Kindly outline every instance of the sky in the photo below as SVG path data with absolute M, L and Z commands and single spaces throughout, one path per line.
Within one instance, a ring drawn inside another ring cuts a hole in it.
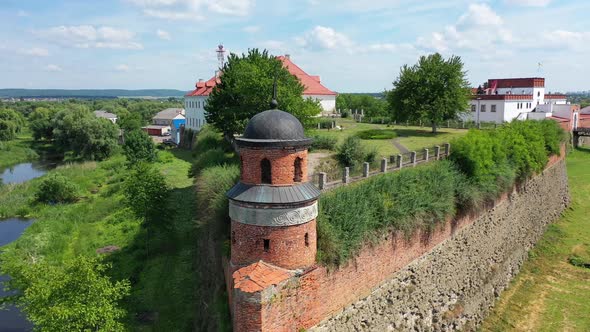
M 267 49 L 274 55 L 290 54 L 293 61 L 311 75 L 319 75 L 324 85 L 337 92 L 378 92 L 390 89 L 403 64 L 414 64 L 420 56 L 438 52 L 447 57 L 454 55 L 462 57 L 469 82 L 475 87 L 490 78 L 527 77 L 545 77 L 547 91 L 558 92 L 590 90 L 590 22 L 586 17 L 590 9 L 590 0 L 508 0 L 486 1 L 450 0 L 442 1 L 412 0 L 164 0 L 0 0 L 0 88 L 127 89 L 163 88 L 191 90 L 198 79 L 209 79 L 217 68 L 216 48 L 221 42 L 229 53 L 242 53 L 251 48 Z

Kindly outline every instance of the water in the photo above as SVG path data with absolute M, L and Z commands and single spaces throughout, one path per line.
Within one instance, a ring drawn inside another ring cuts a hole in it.
M 16 307 L 9 306 L 4 310 L 0 310 L 0 331 L 5 332 L 28 331 L 32 331 L 32 325 Z M 33 221 L 22 219 L 13 218 L 0 221 L 0 247 L 8 244 L 17 239 L 23 233 L 25 229 L 31 225 Z M 0 275 L 0 298 L 11 294 L 3 290 L 3 283 L 9 279 L 9 277 L 5 275 Z
M 48 168 L 53 165 L 41 163 L 22 163 L 14 166 L 9 167 L 4 170 L 0 170 L 0 179 L 1 183 L 8 184 L 16 184 L 24 182 L 41 176 L 46 173 Z

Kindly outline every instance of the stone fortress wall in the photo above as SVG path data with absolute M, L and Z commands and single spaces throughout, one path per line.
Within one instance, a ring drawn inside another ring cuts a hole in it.
M 431 234 L 417 233 L 408 239 L 401 234 L 386 233 L 379 244 L 366 247 L 346 266 L 333 270 L 317 265 L 295 273 L 263 265 L 254 267 L 265 273 L 258 282 L 245 288 L 235 284 L 232 308 L 236 331 L 299 331 L 304 328 L 313 331 L 377 331 L 400 330 L 433 331 L 462 329 L 473 330 L 484 318 L 496 299 L 518 272 L 529 251 L 543 234 L 548 224 L 557 219 L 569 202 L 569 195 L 565 162 L 562 158 L 553 157 L 544 172 L 521 184 L 477 216 L 467 216 L 449 221 Z M 266 275 L 272 275 L 273 280 L 265 281 Z

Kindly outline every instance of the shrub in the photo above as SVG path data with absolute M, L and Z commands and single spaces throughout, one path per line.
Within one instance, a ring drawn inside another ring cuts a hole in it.
M 349 111 L 347 110 L 342 110 L 341 113 L 341 118 L 348 118 L 350 115 Z
M 356 134 L 359 138 L 369 140 L 394 139 L 393 138 L 397 137 L 397 133 L 393 130 L 387 129 L 370 129 L 372 130 L 367 130 L 361 131 Z
M 220 147 L 219 147 L 205 151 L 198 155 L 196 159 L 189 172 L 189 176 L 193 177 L 196 176 L 203 170 L 210 167 L 226 164 L 233 162 L 232 157 Z
M 36 193 L 36 200 L 45 203 L 68 203 L 75 202 L 79 196 L 79 188 L 75 184 L 65 177 L 58 174 L 46 176 L 41 183 Z
M 198 154 L 212 149 L 221 148 L 227 151 L 231 151 L 231 147 L 228 142 L 224 140 L 222 134 L 214 129 L 214 128 L 208 125 L 204 127 L 197 133 L 194 147 L 194 151 Z
M 127 158 L 129 164 L 131 165 L 135 164 L 139 162 L 154 162 L 157 158 L 157 154 L 155 146 L 151 137 L 145 132 L 141 130 L 133 130 L 126 135 L 125 139 L 125 143 L 123 147 L 124 154 Z
M 438 224 L 455 213 L 457 189 L 460 183 L 466 179 L 448 160 L 420 167 L 378 176 L 354 185 L 338 188 L 325 194 L 320 197 L 320 209 L 318 217 L 318 260 L 327 265 L 339 265 L 347 261 L 362 245 L 365 241 L 375 237 L 386 228 L 405 231 L 406 235 L 419 228 L 432 229 Z
M 167 203 L 166 202 L 169 196 L 169 189 L 164 177 L 158 169 L 147 163 L 138 163 L 133 169 L 125 181 L 124 186 L 124 194 L 128 205 L 138 218 L 142 218 L 146 221 L 148 225 L 154 224 L 160 226 L 168 226 L 163 222 L 167 219 L 170 219 L 166 210 Z
M 16 124 L 12 121 L 8 120 L 0 119 L 0 141 L 7 141 L 12 140 L 16 138 L 17 128 Z
M 337 148 L 337 158 L 341 165 L 347 167 L 354 167 L 364 161 L 366 154 L 365 148 L 363 146 L 360 139 L 354 136 L 350 136 Z
M 334 150 L 338 141 L 336 137 L 320 136 L 318 135 L 313 137 L 313 141 L 310 150 Z

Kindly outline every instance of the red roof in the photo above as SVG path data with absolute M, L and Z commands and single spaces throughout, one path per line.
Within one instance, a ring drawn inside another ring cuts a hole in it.
M 544 87 L 545 83 L 545 78 L 532 77 L 534 78 L 518 78 L 496 79 L 488 79 L 488 87 L 493 88 L 496 84 L 495 88 L 512 88 L 535 87 Z
M 315 76 L 309 75 L 291 61 L 288 57 L 282 56 L 276 57 L 282 62 L 284 67 L 293 75 L 297 77 L 305 88 L 303 95 L 336 95 L 338 94 L 323 86 L 320 82 L 320 76 Z M 185 97 L 196 96 L 208 96 L 216 84 L 220 82 L 219 77 L 213 77 L 205 82 L 197 82 L 195 86 L 196 89 L 186 94 Z
M 189 97 L 190 96 L 208 96 L 211 92 L 214 86 L 218 83 L 219 83 L 219 78 L 215 76 L 213 77 L 207 81 L 203 82 L 204 81 L 198 82 L 195 84 L 196 89 L 186 94 L 185 96 Z
M 556 121 L 559 122 L 569 122 L 570 120 L 566 118 L 555 116 L 551 116 L 548 118 Z
M 544 99 L 565 99 L 567 98 L 566 95 L 560 94 L 545 94 L 544 97 Z
M 309 75 L 291 61 L 289 57 L 283 56 L 276 57 L 282 62 L 284 67 L 293 75 L 297 77 L 305 88 L 304 95 L 337 95 L 336 93 L 330 90 L 321 84 L 319 76 L 313 76 Z

